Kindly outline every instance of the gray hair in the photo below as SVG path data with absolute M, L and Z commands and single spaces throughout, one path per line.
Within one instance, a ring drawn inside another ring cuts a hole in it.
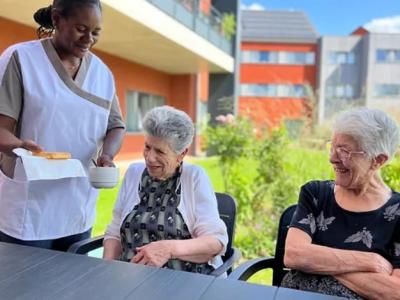
M 190 146 L 193 140 L 194 132 L 194 127 L 193 122 L 189 116 L 184 112 L 169 106 L 159 106 L 161 107 L 156 107 L 147 112 L 143 120 L 143 128 L 146 134 L 156 137 L 164 139 L 168 142 L 174 152 L 178 154 Z
M 399 129 L 395 121 L 384 112 L 380 110 L 363 107 L 361 108 L 357 108 L 344 112 L 337 117 L 333 126 L 333 133 L 345 134 L 350 136 L 356 140 L 363 151 L 371 158 L 378 156 L 380 154 L 384 154 L 388 155 L 389 159 L 393 157 L 399 145 Z

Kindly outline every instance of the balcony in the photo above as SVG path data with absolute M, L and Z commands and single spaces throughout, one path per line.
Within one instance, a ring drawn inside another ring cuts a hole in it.
M 232 55 L 232 47 L 229 39 L 224 36 L 222 25 L 222 15 L 218 10 L 211 6 L 209 14 L 206 14 L 199 9 L 198 0 L 146 0 L 148 1 L 187 27 L 212 43 L 220 49 L 226 52 L 227 54 Z
M 171 74 L 188 74 L 206 70 L 212 73 L 232 73 L 234 68 L 234 61 L 225 40 L 221 37 L 212 20 L 201 15 L 192 13 L 181 3 L 170 0 L 102 0 L 104 24 L 100 40 L 95 48 L 124 59 Z M 0 16 L 32 27 L 37 28 L 32 16 L 37 9 L 48 5 L 48 1 L 42 0 L 0 0 Z M 172 15 L 165 10 L 170 6 Z

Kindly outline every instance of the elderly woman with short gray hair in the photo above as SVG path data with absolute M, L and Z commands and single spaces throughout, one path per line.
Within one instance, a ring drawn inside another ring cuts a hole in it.
M 104 259 L 117 259 L 128 262 L 199 273 L 208 274 L 221 265 L 222 261 L 220 255 L 224 253 L 228 241 L 227 232 L 224 222 L 219 217 L 216 198 L 209 179 L 204 171 L 200 167 L 182 162 L 193 140 L 194 130 L 193 122 L 186 113 L 168 106 L 155 107 L 147 113 L 143 121 L 143 127 L 145 132 L 144 155 L 145 163 L 133 163 L 127 171 L 124 179 L 114 208 L 112 221 L 107 229 L 104 240 Z
M 313 181 L 306 184 L 301 188 L 298 205 L 287 235 L 284 262 L 286 266 L 292 269 L 283 279 L 282 286 L 356 299 L 400 299 L 400 194 L 387 187 L 380 174 L 380 169 L 395 153 L 399 144 L 399 130 L 395 122 L 385 113 L 377 109 L 359 108 L 344 112 L 337 119 L 334 125 L 330 153 L 330 162 L 334 167 L 335 181 Z

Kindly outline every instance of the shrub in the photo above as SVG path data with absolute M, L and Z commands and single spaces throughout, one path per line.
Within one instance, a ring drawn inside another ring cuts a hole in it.
M 225 191 L 228 191 L 232 186 L 232 180 L 236 180 L 234 175 L 238 175 L 236 169 L 241 162 L 243 158 L 250 156 L 253 149 L 254 134 L 252 125 L 248 119 L 242 118 L 234 119 L 233 115 L 229 114 L 226 116 L 219 116 L 215 119 L 219 122 L 216 126 L 207 126 L 204 132 L 204 143 L 207 151 L 219 156 L 219 163 L 223 176 Z
M 400 157 L 398 154 L 390 163 L 382 168 L 382 177 L 386 184 L 388 184 L 390 188 L 394 189 L 392 190 L 400 191 Z
M 225 191 L 234 196 L 238 203 L 238 211 L 237 216 L 239 232 L 236 239 L 236 245 L 242 249 L 245 256 L 249 258 L 267 254 L 273 251 L 278 219 L 282 211 L 293 198 L 295 187 L 289 177 L 283 170 L 283 164 L 289 142 L 287 132 L 284 128 L 268 132 L 261 136 L 257 137 L 250 121 L 245 118 L 235 118 L 231 115 L 219 116 L 215 119 L 220 122 L 215 126 L 209 126 L 205 131 L 205 145 L 208 150 L 212 149 L 218 157 L 219 164 L 222 171 Z
M 235 34 L 236 32 L 236 22 L 235 15 L 232 13 L 224 13 L 222 19 L 221 23 L 223 33 L 225 37 L 230 41 Z

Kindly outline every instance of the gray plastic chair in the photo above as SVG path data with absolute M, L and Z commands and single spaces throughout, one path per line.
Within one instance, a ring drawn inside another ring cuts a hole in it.
M 260 270 L 268 269 L 272 269 L 273 272 L 272 283 L 275 286 L 280 286 L 282 280 L 284 276 L 288 271 L 285 267 L 283 261 L 284 257 L 285 243 L 288 229 L 297 206 L 298 205 L 293 205 L 285 209 L 280 218 L 278 230 L 277 243 L 276 242 L 275 257 L 269 257 L 253 259 L 241 264 L 231 272 L 228 276 L 229 279 L 233 279 L 245 281 Z

